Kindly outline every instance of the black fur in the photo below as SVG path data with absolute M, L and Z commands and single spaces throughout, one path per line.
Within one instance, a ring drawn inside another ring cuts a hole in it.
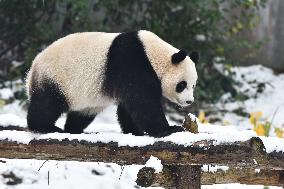
M 74 112 L 69 112 L 67 115 L 66 124 L 65 122 L 64 130 L 65 132 L 73 134 L 78 134 L 83 133 L 83 131 L 94 119 L 96 115 L 85 115 L 80 112 L 78 112 L 72 111 Z
M 104 81 L 103 85 L 105 94 L 118 100 L 120 105 L 118 111 L 118 118 L 124 132 L 129 132 L 140 135 L 144 131 L 148 133 L 149 135 L 159 137 L 168 135 L 174 132 L 183 131 L 182 127 L 171 127 L 169 126 L 162 109 L 161 102 L 162 93 L 161 84 L 146 55 L 142 43 L 139 39 L 137 32 L 126 32 L 117 36 L 109 49 Z
M 199 53 L 195 51 L 194 51 L 189 55 L 191 56 L 189 56 L 192 61 L 196 64 L 198 63 L 199 59 Z
M 133 121 L 130 115 L 127 111 L 122 105 L 118 105 L 117 112 L 118 120 L 120 124 L 121 128 L 124 134 L 125 133 L 131 133 L 137 136 L 141 136 L 144 135 L 144 134 L 143 130 L 133 123 Z
M 55 126 L 56 121 L 62 113 L 68 109 L 68 104 L 64 96 L 57 85 L 50 80 L 46 79 L 40 83 L 40 88 L 36 88 L 35 85 L 31 86 L 31 91 L 30 104 L 28 110 L 27 121 L 28 127 L 30 130 L 42 133 L 57 132 L 63 132 L 61 129 Z
M 184 60 L 186 58 L 187 54 L 184 50 L 180 50 L 179 52 L 172 55 L 172 62 L 173 64 L 177 64 Z

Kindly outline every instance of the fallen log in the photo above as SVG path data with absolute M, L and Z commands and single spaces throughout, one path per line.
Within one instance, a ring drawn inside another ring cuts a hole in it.
M 218 184 L 233 183 L 237 183 L 253 185 L 283 186 L 284 188 L 284 170 L 258 170 L 250 168 L 241 168 L 235 167 L 237 168 L 231 168 L 225 171 L 220 169 L 216 171 L 212 172 L 208 171 L 201 171 L 201 184 L 204 185 Z M 154 169 L 149 167 L 145 167 L 139 170 L 137 177 L 137 184 L 144 187 L 153 186 L 162 186 L 168 188 L 174 187 L 179 183 L 180 175 L 176 173 L 176 166 L 164 166 L 163 171 L 159 173 L 155 173 Z M 187 169 L 190 170 L 190 168 Z
M 201 141 L 194 143 L 190 146 L 177 145 L 170 142 L 156 142 L 152 145 L 148 145 L 139 147 L 120 146 L 116 143 L 112 142 L 108 143 L 94 143 L 82 140 L 83 141 L 64 139 L 65 140 L 50 139 L 32 140 L 27 144 L 20 144 L 16 142 L 5 140 L 0 141 L 0 157 L 5 158 L 39 159 L 43 160 L 47 159 L 56 160 L 95 161 L 113 162 L 121 164 L 143 164 L 149 159 L 151 155 L 160 159 L 164 165 L 169 165 L 173 164 L 178 165 L 190 165 L 194 164 L 199 165 L 207 164 L 220 165 L 235 165 L 240 166 L 249 165 L 254 167 L 257 166 L 263 166 L 267 167 L 271 165 L 275 169 L 281 169 L 283 163 L 279 163 L 280 156 L 276 159 L 268 159 L 265 149 L 260 139 L 256 137 L 254 137 L 249 140 L 244 142 L 236 142 L 228 144 L 213 145 L 213 141 Z

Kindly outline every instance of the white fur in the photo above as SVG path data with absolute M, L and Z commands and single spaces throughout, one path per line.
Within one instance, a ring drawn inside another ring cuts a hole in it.
M 85 32 L 87 33 L 78 33 L 69 35 L 56 41 L 39 54 L 34 60 L 30 73 L 28 75 L 28 86 L 30 82 L 36 82 L 37 90 L 40 90 L 41 82 L 46 76 L 60 85 L 60 87 L 70 103 L 70 109 L 74 111 L 82 111 L 92 114 L 102 109 L 114 101 L 101 94 L 101 88 L 103 79 L 103 75 L 107 58 L 107 54 L 110 46 L 118 33 Z
M 159 79 L 161 80 L 163 96 L 164 96 L 173 102 L 178 104 L 182 106 L 187 106 L 186 101 L 194 101 L 193 92 L 193 87 L 196 83 L 197 79 L 197 74 L 194 62 L 187 56 L 183 61 L 176 65 L 172 64 L 171 59 L 173 54 L 180 51 L 163 40 L 153 33 L 148 31 L 143 30 L 139 32 L 139 36 L 144 46 L 146 54 L 149 59 L 152 66 L 157 74 Z M 176 92 L 176 85 L 182 81 L 187 81 L 187 88 L 183 92 L 179 93 Z

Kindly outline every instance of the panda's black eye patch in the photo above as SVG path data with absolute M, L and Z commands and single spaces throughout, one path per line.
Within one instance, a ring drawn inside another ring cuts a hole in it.
M 183 81 L 179 82 L 176 86 L 176 92 L 181 93 L 187 86 L 187 82 L 186 81 Z

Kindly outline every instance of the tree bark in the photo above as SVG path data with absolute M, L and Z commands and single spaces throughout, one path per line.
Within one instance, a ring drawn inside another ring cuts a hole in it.
M 137 184 L 142 187 L 155 186 L 162 186 L 166 188 L 171 188 L 176 187 L 179 183 L 183 184 L 181 188 L 198 188 L 196 182 L 200 181 L 202 185 L 220 184 L 231 183 L 238 183 L 252 185 L 261 185 L 276 186 L 280 186 L 284 187 L 284 170 L 261 170 L 257 171 L 252 168 L 239 167 L 231 168 L 225 171 L 220 169 L 213 172 L 201 171 L 201 178 L 191 179 L 190 177 L 182 181 L 184 177 L 181 177 L 179 174 L 181 169 L 185 174 L 191 174 L 192 172 L 190 168 L 188 168 L 192 166 L 181 166 L 186 168 L 180 169 L 178 165 L 177 168 L 173 165 L 174 166 L 164 166 L 163 172 L 159 173 L 154 173 L 155 171 L 153 168 L 145 167 L 139 170 L 137 177 Z M 200 175 L 198 172 L 194 175 Z

